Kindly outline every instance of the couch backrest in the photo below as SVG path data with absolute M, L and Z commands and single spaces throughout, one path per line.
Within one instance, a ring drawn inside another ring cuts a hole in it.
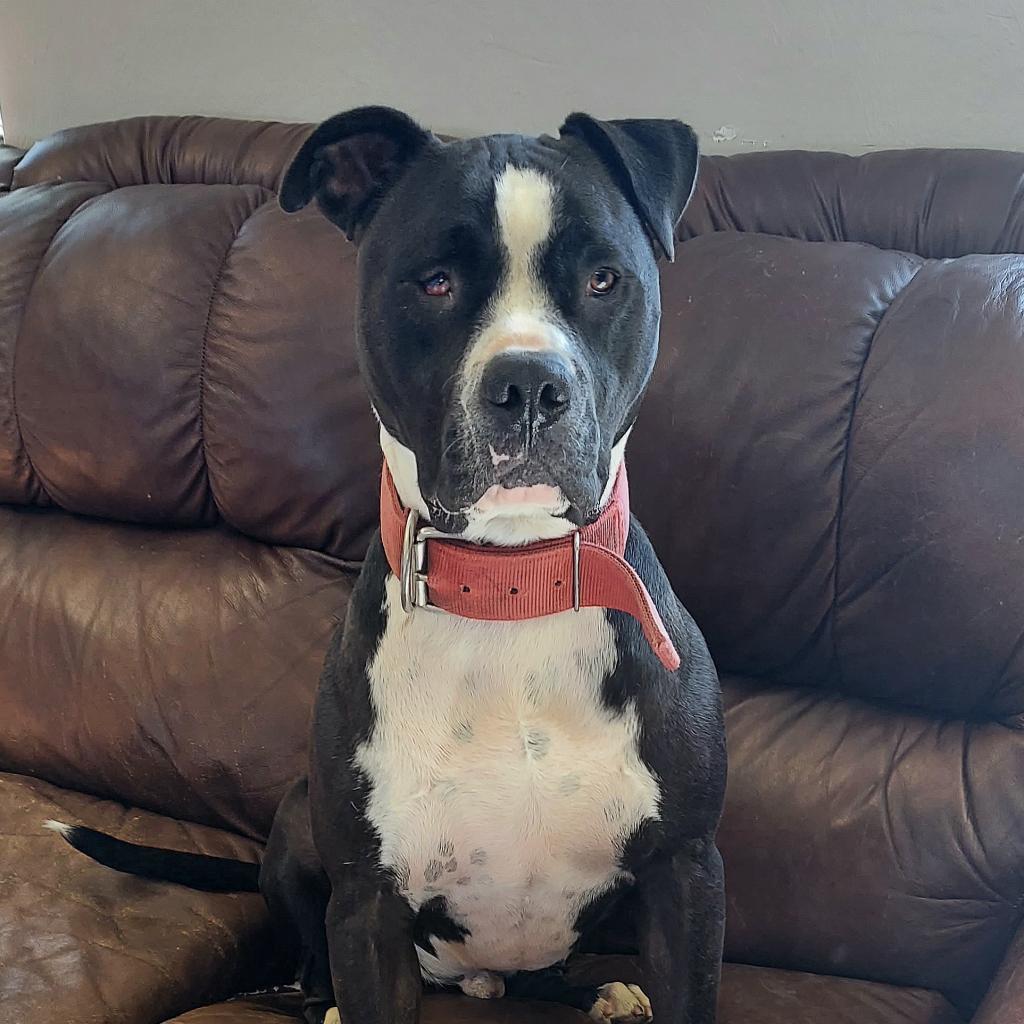
M 70 512 L 116 520 L 172 526 L 227 524 L 257 540 L 308 547 L 348 559 L 359 558 L 375 522 L 371 481 L 379 460 L 372 417 L 357 377 L 353 346 L 354 252 L 314 210 L 292 218 L 279 211 L 272 187 L 305 128 L 192 119 L 152 118 L 68 131 L 35 146 L 16 168 L 15 190 L 0 209 L 0 229 L 15 233 L 0 255 L 6 287 L 0 297 L 0 352 L 6 354 L 8 384 L 0 411 L 0 495 L 6 502 L 57 506 Z
M 678 232 L 683 239 L 715 231 L 762 233 L 810 241 L 839 241 L 867 243 L 878 248 L 912 253 L 925 258 L 946 259 L 972 254 L 999 254 L 1024 252 L 1023 153 L 1001 151 L 921 149 L 874 152 L 857 157 L 827 152 L 756 152 L 727 157 L 706 157 L 702 162 L 699 185 Z
M 729 886 L 728 950 L 740 959 L 939 988 L 970 1010 L 1019 922 L 1024 882 L 1024 641 L 1024 256 L 1000 255 L 933 261 L 859 244 L 799 241 L 768 235 L 716 233 L 690 239 L 666 273 L 662 356 L 629 456 L 635 504 L 684 601 L 705 632 L 726 684 L 731 782 L 721 838 Z
M 730 790 L 721 839 L 730 884 L 729 953 L 742 959 L 938 987 L 968 1010 L 979 997 L 1019 917 L 1024 884 L 1024 741 L 1024 473 L 1024 155 L 922 151 L 855 158 L 829 154 L 761 154 L 705 160 L 674 264 L 663 269 L 662 356 L 629 453 L 634 502 L 678 591 L 705 632 L 724 677 L 730 733 Z M 322 647 L 373 525 L 378 452 L 352 349 L 353 257 L 346 242 L 314 214 L 283 218 L 271 195 L 281 168 L 309 127 L 153 118 L 71 130 L 35 146 L 15 169 L 15 191 L 0 202 L 0 495 L 10 505 L 0 537 L 0 585 L 16 595 L 0 635 L 0 686 L 13 713 L 0 726 L 0 763 L 160 809 L 260 832 L 288 775 L 301 769 L 304 726 Z M 108 521 L 85 522 L 35 508 L 46 505 Z
M 630 456 L 635 503 L 680 593 L 706 634 L 726 681 L 731 783 L 721 838 L 729 885 L 728 950 L 740 959 L 938 988 L 969 1013 L 1021 918 L 1024 860 L 1024 472 L 1024 154 L 920 152 L 854 158 L 824 154 L 768 154 L 706 161 L 674 265 L 664 270 L 663 352 Z
M 309 711 L 328 636 L 344 610 L 353 572 L 375 524 L 379 454 L 373 420 L 357 375 L 352 345 L 354 253 L 341 235 L 313 212 L 288 218 L 278 211 L 273 190 L 281 168 L 309 129 L 192 119 L 146 119 L 69 131 L 35 146 L 17 165 L 14 190 L 0 201 L 0 502 L 0 766 L 199 821 L 264 835 L 280 793 L 303 770 Z

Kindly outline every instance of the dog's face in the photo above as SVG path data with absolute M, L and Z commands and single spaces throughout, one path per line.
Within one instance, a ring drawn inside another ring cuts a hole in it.
M 282 183 L 281 205 L 292 210 L 316 198 L 325 214 L 358 241 L 360 285 L 358 332 L 362 370 L 381 424 L 385 451 L 405 502 L 419 504 L 437 528 L 482 540 L 524 540 L 560 534 L 597 516 L 654 364 L 660 313 L 656 251 L 672 255 L 672 230 L 691 192 L 698 162 L 694 134 L 677 122 L 600 122 L 580 114 L 569 118 L 558 139 L 499 135 L 444 144 L 395 111 L 370 108 L 340 115 L 320 127 L 300 151 Z

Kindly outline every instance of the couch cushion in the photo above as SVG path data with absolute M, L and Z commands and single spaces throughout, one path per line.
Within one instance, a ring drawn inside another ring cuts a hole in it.
M 39 265 L 57 233 L 82 205 L 107 191 L 102 184 L 78 183 L 27 188 L 5 196 L 0 209 L 0 501 L 21 504 L 50 504 L 49 498 L 43 492 L 22 441 L 14 393 L 14 365 L 23 311 Z
M 59 506 L 68 511 L 116 520 L 180 526 L 225 522 L 254 538 L 324 551 L 350 560 L 361 557 L 375 525 L 380 458 L 375 422 L 358 375 L 354 338 L 355 251 L 338 230 L 312 209 L 290 218 L 278 208 L 273 193 L 255 184 L 134 184 L 113 188 L 106 182 L 38 184 L 15 190 L 0 207 L 0 501 Z
M 314 126 L 310 124 L 293 124 L 195 116 L 145 116 L 62 129 L 34 144 L 17 166 L 13 183 L 18 187 L 56 180 L 86 180 L 106 183 L 113 187 L 155 183 L 251 184 L 274 190 L 285 167 Z
M 917 988 L 902 988 L 872 982 L 739 965 L 725 965 L 719 1024 L 962 1024 L 962 1019 L 944 997 L 935 992 Z
M 15 167 L 24 155 L 24 151 L 19 148 L 0 143 L 0 193 L 7 192 L 11 186 Z
M 1024 430 L 1024 348 L 1021 344 L 1021 309 L 1024 305 L 1024 256 L 971 256 L 941 263 L 848 243 L 808 243 L 764 235 L 717 233 L 686 241 L 663 274 L 663 349 L 629 449 L 633 503 L 677 591 L 704 632 L 720 670 L 814 686 L 956 716 L 1012 718 L 1024 712 L 1024 645 L 1022 641 L 1024 554 Z
M 834 660 L 830 635 L 844 451 L 856 400 L 859 375 L 885 311 L 918 272 L 922 261 L 901 254 L 841 243 L 811 244 L 776 237 L 721 233 L 697 238 L 679 247 L 675 263 L 663 269 L 662 347 L 656 370 L 629 447 L 631 499 L 677 592 L 702 629 L 720 670 L 763 675 L 796 666 L 808 682 L 828 683 Z
M 680 238 L 721 230 L 770 233 L 812 241 L 859 242 L 934 258 L 957 257 L 972 253 L 1024 252 L 1024 154 L 998 151 L 921 149 L 884 151 L 855 156 L 826 152 L 782 151 L 703 157 L 696 191 L 678 231 Z
M 724 965 L 718 1024 L 964 1024 L 942 995 L 919 989 L 903 989 L 876 983 L 738 965 Z M 501 1000 L 488 1002 L 451 995 L 433 995 L 426 998 L 421 1016 L 422 1024 L 584 1024 L 588 1019 L 584 1014 L 548 1004 Z M 299 999 L 293 994 L 242 998 L 196 1010 L 174 1019 L 173 1024 L 284 1024 L 299 1017 Z M 604 957 L 580 970 L 580 975 L 609 980 L 608 967 Z M 616 972 L 626 981 L 636 980 L 635 966 L 629 965 Z
M 734 959 L 826 973 L 840 973 L 939 990 L 967 1014 L 978 1005 L 1020 918 L 1021 836 L 1024 832 L 1024 732 L 996 723 L 943 721 L 930 716 L 881 709 L 855 698 L 726 677 L 723 681 L 730 762 L 726 809 L 718 839 L 725 863 L 728 901 L 726 951 Z
M 305 771 L 310 711 L 329 635 L 345 610 L 352 578 L 335 559 L 306 550 L 269 547 L 220 528 L 170 531 L 83 520 L 54 511 L 0 509 L 0 768 L 40 776 L 71 788 L 120 799 L 137 806 L 254 835 L 265 835 L 283 790 Z
M 0 846 L 0 1020 L 7 1022 L 65 1021 L 72 1024 L 155 1024 L 201 1001 L 222 998 L 249 985 L 269 938 L 266 910 L 260 896 L 198 893 L 181 887 L 147 882 L 108 870 L 78 853 L 42 824 L 50 818 L 110 830 L 129 840 L 253 861 L 258 849 L 252 842 L 220 832 L 129 809 L 24 777 L 5 774 L 0 775 L 0 816 L 4 838 Z
M 970 257 L 926 264 L 890 308 L 875 335 L 860 383 L 857 414 L 852 418 L 838 547 L 834 627 L 840 673 L 837 683 L 845 692 L 975 719 L 989 717 L 1024 722 L 1024 587 L 1024 428 L 1024 256 Z

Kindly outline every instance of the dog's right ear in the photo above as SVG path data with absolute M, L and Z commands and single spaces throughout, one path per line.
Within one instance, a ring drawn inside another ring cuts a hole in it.
M 283 176 L 279 192 L 279 204 L 287 212 L 294 212 L 308 205 L 314 198 L 325 216 L 343 230 L 350 240 L 358 240 L 388 189 L 396 182 L 408 165 L 435 138 L 404 113 L 390 108 L 377 106 L 359 108 L 338 114 L 319 125 L 302 145 Z

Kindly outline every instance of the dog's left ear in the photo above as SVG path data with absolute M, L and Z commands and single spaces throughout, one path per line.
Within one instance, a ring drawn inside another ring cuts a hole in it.
M 691 127 L 679 121 L 663 119 L 635 119 L 602 121 L 582 113 L 572 113 L 560 129 L 560 137 L 574 136 L 585 142 L 603 162 L 636 211 L 655 244 L 671 262 L 674 257 L 674 230 L 692 194 L 696 180 L 699 157 L 698 140 Z

